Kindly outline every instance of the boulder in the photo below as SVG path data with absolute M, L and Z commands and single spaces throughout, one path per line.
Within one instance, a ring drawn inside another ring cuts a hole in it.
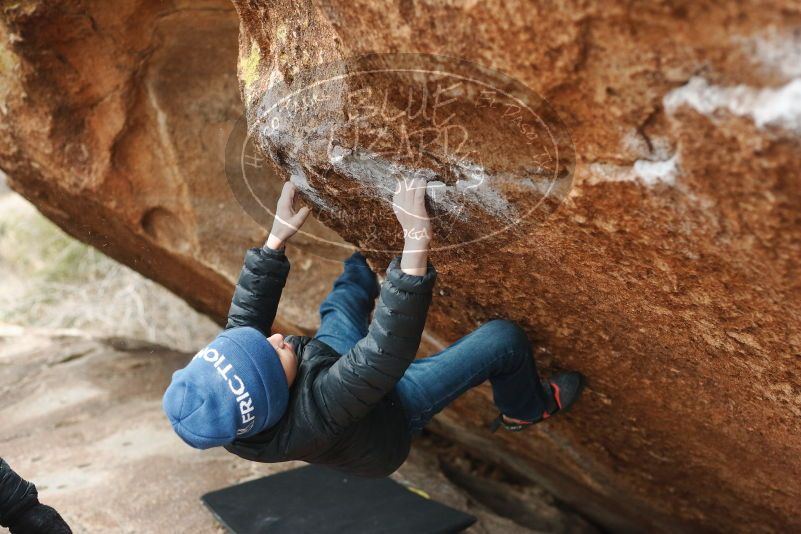
M 350 243 L 364 249 L 377 270 L 397 251 L 402 239 L 389 202 L 393 186 L 412 176 L 426 177 L 435 230 L 432 259 L 441 274 L 427 325 L 432 346 L 446 346 L 489 318 L 509 318 L 527 329 L 543 370 L 580 369 L 591 385 L 575 411 L 523 434 L 490 434 L 483 423 L 494 414 L 486 385 L 460 398 L 433 423 L 437 430 L 548 488 L 558 498 L 611 530 L 691 530 L 784 531 L 801 528 L 801 379 L 801 268 L 801 175 L 801 8 L 786 0 L 707 5 L 693 2 L 451 2 L 235 1 L 236 14 L 226 2 L 133 1 L 109 4 L 63 0 L 52 3 L 24 1 L 3 7 L 0 56 L 0 164 L 13 186 L 68 231 L 161 282 L 204 312 L 223 317 L 243 248 L 263 237 L 275 188 L 286 177 L 296 182 L 317 218 L 291 250 L 297 285 L 288 288 L 282 326 L 314 328 L 314 308 Z M 243 101 L 247 121 L 234 128 Z
M 268 231 L 239 208 L 225 181 L 225 145 L 243 111 L 236 76 L 238 18 L 231 4 L 225 0 L 170 2 L 133 0 L 124 2 L 15 2 L 4 4 L 0 24 L 0 166 L 8 173 L 10 185 L 69 233 L 162 284 L 220 322 L 224 319 L 246 247 L 260 246 Z M 313 256 L 305 252 L 301 239 L 294 251 L 295 265 L 288 291 L 299 298 L 283 301 L 280 327 L 310 329 L 315 323 L 303 296 L 321 294 L 339 266 L 334 262 L 323 262 L 310 273 Z M 266 192 L 274 197 L 282 185 L 279 178 Z

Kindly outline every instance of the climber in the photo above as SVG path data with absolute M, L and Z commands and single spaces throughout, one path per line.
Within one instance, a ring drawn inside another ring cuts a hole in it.
M 399 183 L 392 207 L 405 235 L 403 254 L 391 259 L 382 286 L 358 251 L 344 261 L 344 269 L 320 307 L 321 325 L 314 337 L 271 334 L 271 328 L 290 266 L 284 247 L 309 215 L 308 207 L 295 208 L 296 187 L 287 181 L 278 202 L 273 228 L 264 246 L 248 250 L 232 301 L 225 330 L 194 357 L 186 367 L 175 372 L 163 398 L 163 407 L 176 433 L 188 444 L 199 449 L 221 446 L 243 458 L 263 462 L 298 460 L 326 465 L 353 475 L 377 478 L 391 474 L 404 462 L 409 452 L 411 437 L 419 434 L 431 417 L 468 389 L 489 379 L 499 413 L 489 427 L 520 431 L 568 409 L 580 395 L 584 378 L 577 372 L 558 372 L 549 380 L 540 382 L 525 331 L 508 320 L 491 320 L 435 355 L 415 360 L 437 274 L 428 257 L 432 226 L 425 207 L 426 182 L 419 179 Z
M 8 528 L 11 534 L 70 534 L 72 531 L 57 511 L 51 507 L 40 503 L 35 485 L 23 479 L 6 463 L 4 459 L 0 457 L 0 526 Z

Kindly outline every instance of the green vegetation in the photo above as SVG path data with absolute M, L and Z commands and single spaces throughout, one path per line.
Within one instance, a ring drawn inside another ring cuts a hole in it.
M 189 351 L 195 350 L 214 336 L 218 329 L 209 319 L 195 312 L 185 303 L 162 287 L 89 247 L 73 239 L 44 217 L 30 204 L 18 195 L 0 190 L 0 322 L 15 325 L 51 328 L 76 328 L 99 336 L 122 336 L 142 339 Z

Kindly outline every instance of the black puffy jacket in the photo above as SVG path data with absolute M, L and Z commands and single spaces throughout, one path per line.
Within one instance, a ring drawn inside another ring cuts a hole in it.
M 49 506 L 39 503 L 37 490 L 34 484 L 25 480 L 12 470 L 10 466 L 0 457 L 0 526 L 8 528 L 11 534 L 38 534 L 42 533 L 53 534 L 71 534 L 71 530 L 58 512 Z
M 395 471 L 408 457 L 411 439 L 394 386 L 414 359 L 419 346 L 437 273 L 430 261 L 425 276 L 406 275 L 400 268 L 400 255 L 390 262 L 367 336 L 342 356 L 325 343 L 307 336 L 285 336 L 299 358 L 298 372 L 291 387 L 287 410 L 278 422 L 263 432 L 225 446 L 228 451 L 250 460 L 264 462 L 299 460 L 328 466 L 351 474 L 366 477 L 384 477 Z M 252 326 L 269 335 L 290 265 L 283 251 L 253 248 L 247 252 L 231 306 L 226 328 Z
M 33 484 L 23 479 L 15 472 L 11 468 L 1 457 L 0 459 L 0 526 L 7 527 L 14 523 L 15 519 L 21 515 L 28 509 L 38 504 L 37 490 Z

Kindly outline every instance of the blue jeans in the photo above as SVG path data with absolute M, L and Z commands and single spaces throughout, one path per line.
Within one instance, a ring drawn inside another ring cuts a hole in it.
M 525 420 L 535 420 L 541 417 L 545 404 L 545 394 L 538 375 L 527 335 L 518 325 L 506 320 L 491 320 L 438 353 L 413 361 L 395 388 L 405 412 L 410 433 L 417 435 L 433 416 L 466 391 L 490 379 L 494 402 L 500 412 L 510 417 Z M 362 255 L 358 251 L 345 261 L 344 272 L 335 282 L 332 290 L 320 306 L 321 325 L 315 337 L 344 355 L 360 340 L 367 335 L 370 318 L 379 290 L 376 276 L 367 265 Z

